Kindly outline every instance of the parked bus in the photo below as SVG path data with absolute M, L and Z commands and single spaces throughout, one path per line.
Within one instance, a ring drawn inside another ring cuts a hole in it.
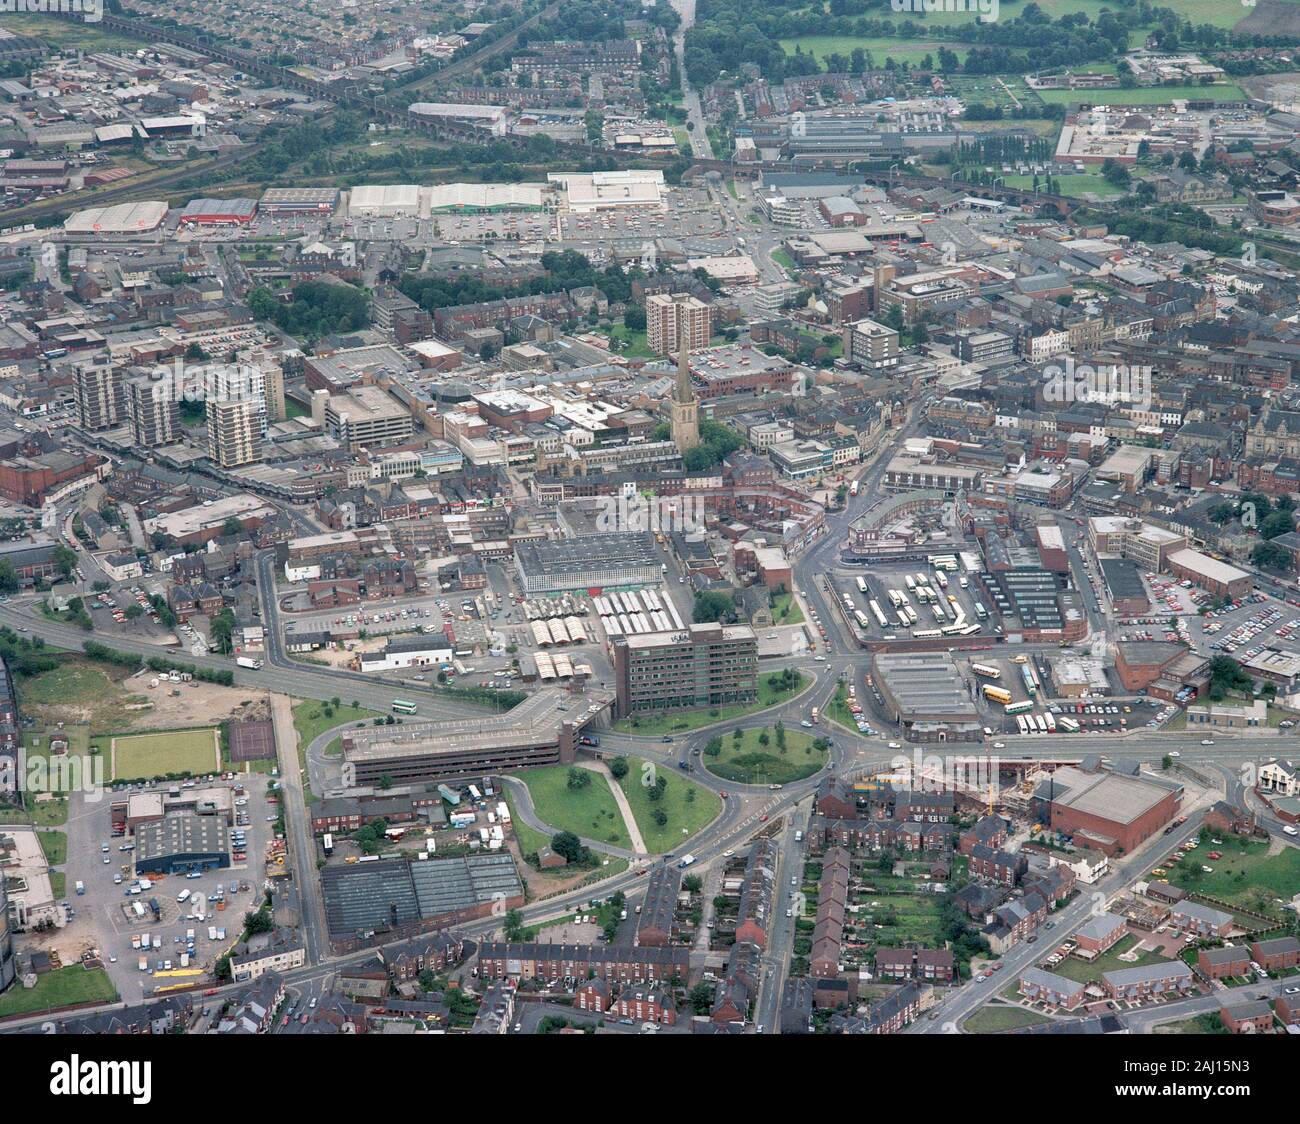
M 989 614 L 987 609 L 981 603 L 977 601 L 974 605 L 975 612 L 978 620 L 983 621 L 988 619 Z
M 939 638 L 942 634 L 938 629 L 931 629 L 929 630 L 920 630 L 913 633 L 914 638 L 924 639 Z
M 1017 715 L 1016 720 L 1019 731 L 1022 735 L 1029 733 L 1024 715 Z
M 855 610 L 854 615 L 856 621 L 860 629 L 864 631 L 868 631 L 870 627 L 869 621 L 866 615 L 860 610 Z
M 334 848 L 333 834 L 327 832 L 323 838 L 322 845 L 324 854 L 328 857 L 332 855 Z
M 905 584 L 909 592 L 914 591 L 916 586 L 914 578 L 910 575 L 905 575 Z
M 1036 695 L 1037 683 L 1036 677 L 1027 663 L 1020 666 L 1021 675 L 1027 692 L 1031 696 Z
M 976 624 L 968 624 L 961 628 L 960 635 L 973 635 L 980 632 L 980 625 Z
M 1061 732 L 1072 733 L 1077 733 L 1080 728 L 1078 723 L 1072 718 L 1064 715 L 1056 719 L 1056 723 Z
M 914 627 L 918 622 L 918 615 L 915 609 L 909 606 L 903 611 L 906 613 L 910 625 Z
M 400 699 L 393 699 L 391 705 L 392 712 L 403 714 L 414 714 L 418 712 L 417 704 L 412 702 Z
M 947 590 L 949 586 L 949 582 L 945 574 L 940 570 L 936 571 L 935 578 L 941 590 Z
M 1013 716 L 1019 714 L 1026 714 L 1032 710 L 1034 706 L 1033 701 L 1023 701 L 1006 706 L 1006 715 Z
M 1035 721 L 1040 733 L 1045 733 L 1049 732 L 1045 717 L 1042 713 L 1035 715 Z
M 978 676 L 995 680 L 1000 679 L 1001 673 L 999 668 L 989 665 L 973 663 L 971 667 L 972 672 Z
M 985 699 L 991 701 L 996 702 L 1005 706 L 1011 703 L 1012 699 L 1010 692 L 1002 688 L 987 684 L 983 684 L 980 688 Z
M 883 629 L 888 627 L 887 619 L 879 603 L 875 600 L 870 600 L 869 606 L 879 625 Z
M 868 588 L 867 584 L 862 576 L 858 576 L 856 579 L 857 586 L 860 592 L 864 594 L 868 592 Z
M 1050 711 L 1044 714 L 1044 717 L 1048 732 L 1053 733 L 1057 732 L 1057 723 L 1054 715 Z
M 899 627 L 905 630 L 910 628 L 910 622 L 903 609 L 899 609 L 896 615 Z

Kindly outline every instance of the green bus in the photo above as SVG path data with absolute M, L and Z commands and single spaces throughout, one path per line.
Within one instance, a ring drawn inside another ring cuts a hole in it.
M 398 699 L 394 699 L 391 704 L 391 708 L 394 712 L 404 714 L 415 714 L 417 711 L 417 705 L 409 701 Z

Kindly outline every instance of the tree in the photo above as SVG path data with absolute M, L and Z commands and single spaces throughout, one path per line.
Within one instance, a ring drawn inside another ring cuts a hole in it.
M 615 778 L 620 780 L 629 774 L 629 765 L 626 757 L 619 756 L 610 760 L 609 765 L 610 772 Z
M 522 940 L 525 932 L 523 913 L 516 908 L 508 911 L 505 915 L 503 927 L 506 940 L 510 942 L 516 942 Z
M 55 547 L 52 558 L 55 566 L 65 579 L 70 576 L 77 562 L 76 552 L 61 544 Z
M 712 1006 L 714 998 L 714 986 L 703 982 L 692 987 L 688 995 L 688 1000 L 696 1014 L 702 1015 L 707 1014 Z
M 723 744 L 721 736 L 713 736 L 706 744 L 703 750 L 704 755 L 715 757 L 721 754 Z
M 1290 567 L 1292 561 L 1292 557 L 1289 551 L 1270 540 L 1258 544 L 1251 550 L 1251 560 L 1254 565 L 1262 569 L 1284 570 Z
M 574 766 L 568 769 L 566 784 L 571 791 L 578 791 L 589 787 L 591 783 L 591 774 L 589 770 Z
M 233 651 L 233 633 L 236 623 L 233 611 L 228 608 L 223 608 L 220 613 L 213 617 L 210 624 L 210 637 L 215 648 L 219 653 L 228 654 Z
M 551 838 L 551 849 L 571 863 L 580 863 L 586 858 L 588 851 L 576 834 L 567 831 L 558 833 Z
M 737 619 L 734 606 L 731 597 L 724 593 L 716 591 L 707 591 L 697 594 L 692 612 L 692 618 L 695 623 L 709 623 L 713 622 L 732 623 Z
M 647 326 L 646 313 L 644 306 L 636 305 L 629 305 L 625 311 L 624 316 L 624 325 L 630 331 L 638 331 L 645 330 Z

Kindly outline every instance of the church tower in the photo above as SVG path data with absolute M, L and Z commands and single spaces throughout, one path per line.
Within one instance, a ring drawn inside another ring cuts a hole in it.
M 671 435 L 678 452 L 683 454 L 700 444 L 698 416 L 698 403 L 690 377 L 689 362 L 689 343 L 687 334 L 683 329 L 679 334 L 679 359 L 671 404 Z

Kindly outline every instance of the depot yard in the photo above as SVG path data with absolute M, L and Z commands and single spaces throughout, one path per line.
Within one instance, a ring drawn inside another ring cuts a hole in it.
M 200 775 L 220 770 L 220 762 L 217 732 L 214 727 L 112 737 L 110 744 L 113 780 L 134 780 L 187 774 Z
M 745 729 L 739 739 L 729 733 L 721 738 L 721 750 L 715 754 L 705 753 L 701 759 L 709 771 L 724 779 L 747 784 L 785 784 L 811 776 L 824 768 L 827 756 L 826 750 L 815 748 L 813 736 L 800 730 L 785 729 L 784 734 L 785 746 L 780 747 L 775 728 Z

